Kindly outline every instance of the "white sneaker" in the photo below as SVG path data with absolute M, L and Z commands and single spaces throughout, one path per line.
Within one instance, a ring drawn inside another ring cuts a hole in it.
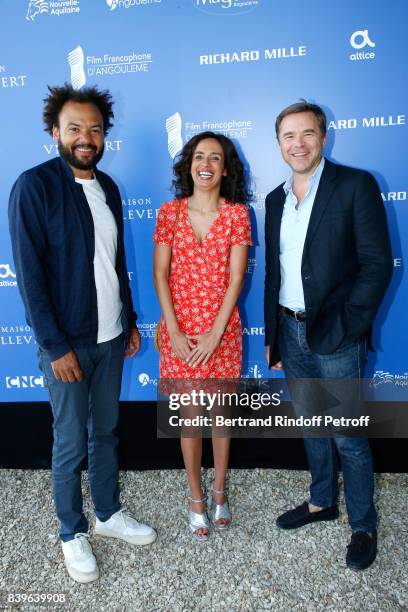
M 67 570 L 70 576 L 76 581 L 82 583 L 87 583 L 99 579 L 99 572 L 96 560 L 91 547 L 88 541 L 88 535 L 84 533 L 76 533 L 74 539 L 67 542 L 61 542 Z
M 145 545 L 153 543 L 157 537 L 156 531 L 151 527 L 137 521 L 130 515 L 123 510 L 119 510 L 110 517 L 107 521 L 103 522 L 96 518 L 95 529 L 95 533 L 103 536 L 122 539 L 132 544 L 141 545 Z

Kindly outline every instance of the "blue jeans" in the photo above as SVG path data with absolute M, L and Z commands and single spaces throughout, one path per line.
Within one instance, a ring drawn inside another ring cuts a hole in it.
M 54 421 L 53 429 L 52 472 L 54 498 L 57 513 L 60 523 L 60 536 L 62 541 L 69 541 L 79 532 L 88 532 L 88 522 L 83 512 L 83 504 L 81 486 L 81 465 L 88 454 L 88 472 L 90 488 L 96 516 L 103 521 L 108 520 L 112 514 L 120 509 L 118 477 L 117 438 L 114 432 L 118 421 L 118 410 L 124 354 L 124 336 L 122 334 L 115 339 L 85 348 L 74 349 L 84 375 L 82 382 L 64 383 L 55 378 L 48 355 L 40 348 L 38 349 L 39 363 L 48 388 Z
M 312 480 L 310 488 L 310 503 L 320 507 L 328 507 L 338 504 L 338 464 L 336 448 L 339 454 L 343 472 L 345 499 L 350 525 L 353 531 L 373 532 L 376 528 L 377 516 L 373 501 L 374 480 L 371 450 L 367 439 L 340 436 L 328 439 L 305 437 L 304 442 Z M 311 352 L 306 339 L 306 324 L 298 321 L 286 314 L 281 313 L 279 323 L 279 342 L 283 368 L 288 379 L 360 378 L 367 359 L 366 340 L 346 343 L 329 356 Z

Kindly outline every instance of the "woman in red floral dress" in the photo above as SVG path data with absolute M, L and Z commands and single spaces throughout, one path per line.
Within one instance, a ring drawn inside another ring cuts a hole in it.
M 240 377 L 242 356 L 242 330 L 237 301 L 243 285 L 249 247 L 251 243 L 249 214 L 246 204 L 249 198 L 243 165 L 231 140 L 220 134 L 205 132 L 193 137 L 184 147 L 174 168 L 176 200 L 164 203 L 160 209 L 155 230 L 154 276 L 155 284 L 163 315 L 159 325 L 160 351 L 160 379 L 228 379 Z M 208 539 L 209 525 L 201 482 L 202 437 L 182 437 L 181 444 L 189 486 L 189 526 L 199 541 Z M 230 441 L 229 437 L 212 437 L 215 473 L 211 497 L 213 523 L 216 529 L 226 529 L 232 520 L 225 494 L 225 482 L 228 463 Z

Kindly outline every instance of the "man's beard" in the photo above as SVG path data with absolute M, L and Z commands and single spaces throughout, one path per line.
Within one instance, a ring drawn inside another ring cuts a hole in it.
M 93 145 L 91 145 L 95 152 L 93 158 L 86 162 L 79 159 L 75 155 L 75 148 L 82 145 L 75 146 L 72 151 L 65 147 L 59 138 L 57 146 L 60 156 L 69 164 L 73 167 L 80 170 L 88 170 L 93 169 L 103 156 L 104 150 L 104 145 L 98 153 L 97 148 Z

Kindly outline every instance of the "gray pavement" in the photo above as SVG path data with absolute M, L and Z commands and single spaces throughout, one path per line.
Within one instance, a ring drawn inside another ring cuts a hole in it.
M 197 543 L 186 526 L 186 488 L 184 471 L 121 472 L 122 501 L 125 508 L 137 518 L 155 526 L 160 534 L 156 543 L 147 547 L 134 547 L 123 542 L 92 536 L 90 540 L 100 568 L 100 581 L 86 585 L 74 583 L 66 573 L 57 533 L 58 527 L 54 514 L 49 471 L 0 470 L 0 590 L 18 593 L 66 593 L 67 603 L 46 608 L 60 610 L 171 612 L 186 611 L 241 611 L 284 610 L 387 611 L 408 610 L 408 545 L 407 510 L 408 474 L 384 474 L 376 476 L 376 501 L 380 516 L 378 557 L 373 566 L 364 572 L 354 573 L 345 567 L 345 555 L 350 536 L 342 495 L 341 504 L 342 520 L 308 526 L 292 532 L 281 532 L 274 524 L 277 515 L 306 499 L 309 480 L 308 472 L 256 469 L 231 471 L 229 489 L 233 523 L 227 534 L 212 533 L 208 543 Z M 85 474 L 83 481 L 87 515 L 93 520 Z M 6 609 L 41 610 L 42 606 L 14 606 Z M 204 480 L 210 484 L 211 470 L 204 472 Z

